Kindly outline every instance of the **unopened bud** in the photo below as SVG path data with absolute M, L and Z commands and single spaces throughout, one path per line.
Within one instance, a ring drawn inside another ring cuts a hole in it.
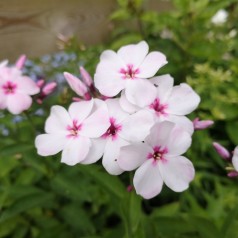
M 52 93 L 55 89 L 57 85 L 57 83 L 55 82 L 51 82 L 47 84 L 43 87 L 42 91 L 44 95 L 45 93 L 46 96 Z
M 238 172 L 236 171 L 232 171 L 228 173 L 227 176 L 233 178 L 233 177 L 237 177 L 238 176 Z
M 218 143 L 217 142 L 213 142 L 213 145 L 216 151 L 222 158 L 226 160 L 230 160 L 231 158 L 230 152 L 224 147 Z
M 214 124 L 214 121 L 210 120 L 200 120 L 199 118 L 195 118 L 193 121 L 194 129 L 197 130 L 202 130 L 207 128 Z
M 127 188 L 127 192 L 130 192 L 134 190 L 132 189 L 134 189 L 132 185 L 128 185 Z
M 79 70 L 80 70 L 81 75 L 84 82 L 88 87 L 91 87 L 93 85 L 93 81 L 90 75 L 84 68 L 85 67 L 80 66 Z
M 42 88 L 45 83 L 45 80 L 41 79 L 36 82 L 36 83 L 39 88 Z
M 24 66 L 25 62 L 27 58 L 26 59 L 26 55 L 21 55 L 17 61 L 16 61 L 15 65 L 18 69 L 22 69 Z
M 67 72 L 64 72 L 64 75 L 69 85 L 73 91 L 77 94 L 82 97 L 84 97 L 85 94 L 88 93 L 88 90 L 85 84 L 79 79 L 73 75 Z

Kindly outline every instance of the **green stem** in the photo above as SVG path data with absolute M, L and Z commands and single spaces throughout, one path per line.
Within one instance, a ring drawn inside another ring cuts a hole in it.
M 141 198 L 136 194 L 134 190 L 133 190 L 129 192 L 125 198 L 126 199 L 124 203 L 124 212 L 125 224 L 126 238 L 134 238 L 138 237 L 138 234 L 142 232 L 140 230 L 142 227 L 140 225 L 142 217 L 141 204 Z M 131 171 L 129 174 L 130 185 L 133 185 L 133 174 Z
M 36 128 L 31 117 L 30 116 L 28 112 L 24 111 L 24 113 L 31 127 L 32 132 L 35 134 L 36 132 Z

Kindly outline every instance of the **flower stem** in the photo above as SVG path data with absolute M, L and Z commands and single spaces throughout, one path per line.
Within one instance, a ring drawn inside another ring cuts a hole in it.
M 36 128 L 31 117 L 28 112 L 24 111 L 24 115 L 25 115 L 31 127 L 32 132 L 35 134 L 36 132 Z

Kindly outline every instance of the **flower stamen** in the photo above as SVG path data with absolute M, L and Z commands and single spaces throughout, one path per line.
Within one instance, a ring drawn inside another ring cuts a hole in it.
M 132 80 L 136 78 L 136 76 L 139 72 L 139 71 L 138 67 L 137 69 L 134 69 L 134 66 L 132 64 L 128 64 L 126 69 L 122 68 L 121 70 L 120 68 L 120 73 L 122 74 L 122 78 L 125 79 L 132 79 Z
M 16 90 L 17 87 L 18 86 L 10 81 L 7 81 L 2 87 L 3 90 L 5 94 L 14 94 Z
M 78 137 L 78 133 L 81 129 L 82 125 L 80 124 L 78 124 L 77 120 L 73 120 L 73 124 L 74 125 L 70 126 L 68 124 L 67 129 L 69 132 L 70 133 L 66 136 L 69 138 L 73 138 L 71 137 L 75 138 Z

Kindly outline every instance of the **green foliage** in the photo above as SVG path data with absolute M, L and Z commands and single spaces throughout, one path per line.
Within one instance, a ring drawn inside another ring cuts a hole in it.
M 238 237 L 236 230 L 238 225 L 237 180 L 231 180 L 226 177 L 225 164 L 217 155 L 211 145 L 212 141 L 218 141 L 228 148 L 233 149 L 238 142 L 238 40 L 237 36 L 238 4 L 236 0 L 171 0 L 171 11 L 158 12 L 148 8 L 146 0 L 118 0 L 118 8 L 109 16 L 115 27 L 106 44 L 87 47 L 73 38 L 68 41 L 62 55 L 51 55 L 43 59 L 36 59 L 26 66 L 29 73 L 40 71 L 36 76 L 43 76 L 48 80 L 57 79 L 66 70 L 78 76 L 78 66 L 83 65 L 93 75 L 101 51 L 109 48 L 117 50 L 120 46 L 145 39 L 153 50 L 161 50 L 167 57 L 169 63 L 159 71 L 159 74 L 170 73 L 175 79 L 176 83 L 187 82 L 198 92 L 202 100 L 198 110 L 191 118 L 212 119 L 216 124 L 209 130 L 196 132 L 193 137 L 193 144 L 187 155 L 194 163 L 196 170 L 196 177 L 187 191 L 180 194 L 170 191 L 165 187 L 159 196 L 151 200 L 144 200 L 135 194 L 135 191 L 127 192 L 126 188 L 130 183 L 128 175 L 124 174 L 118 177 L 109 175 L 105 172 L 100 164 L 86 166 L 82 165 L 70 167 L 60 163 L 58 156 L 43 158 L 37 155 L 33 142 L 36 134 L 43 132 L 45 120 L 49 113 L 50 106 L 54 104 L 68 106 L 74 93 L 68 90 L 64 82 L 60 84 L 56 93 L 44 101 L 41 107 L 43 111 L 42 116 L 36 113 L 39 106 L 35 103 L 28 113 L 20 116 L 20 119 L 4 112 L 0 113 L 0 237 L 24 238 L 22 237 L 45 238 L 61 237 L 102 238 L 144 238 L 148 237 L 169 238 L 219 238 Z M 228 13 L 227 21 L 223 24 L 214 24 L 210 20 L 219 9 L 225 9 Z M 73 59 L 67 60 L 63 59 L 73 55 Z

